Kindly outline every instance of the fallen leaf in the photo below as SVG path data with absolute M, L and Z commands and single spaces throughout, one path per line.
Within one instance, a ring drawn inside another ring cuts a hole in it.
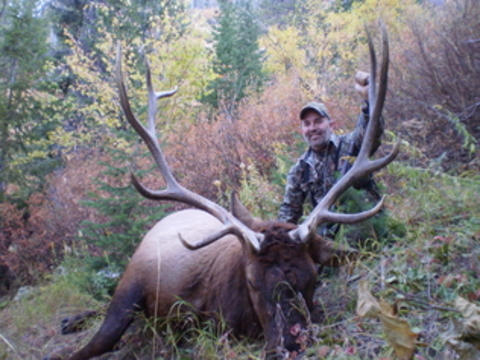
M 361 281 L 359 284 L 357 308 L 357 314 L 362 317 L 368 316 L 380 319 L 382 325 L 382 329 L 388 342 L 393 348 L 399 360 L 412 360 L 415 350 L 415 344 L 418 334 L 412 332 L 407 321 L 396 317 L 394 307 L 383 299 L 379 301 L 370 293 L 367 281 Z
M 338 345 L 334 345 L 331 355 L 341 355 L 343 353 L 343 349 Z
M 345 349 L 345 354 L 350 355 L 355 355 L 356 353 L 356 348 L 354 346 L 350 346 L 346 348 Z
M 480 307 L 472 303 L 461 297 L 457 297 L 454 302 L 454 306 L 459 310 L 463 317 L 463 320 L 451 319 L 449 327 L 442 335 L 443 340 L 447 344 L 460 356 L 458 360 L 480 359 Z
M 394 349 L 397 356 L 400 360 L 408 360 L 412 359 L 415 351 L 415 342 L 418 336 L 419 335 L 411 331 L 410 326 L 407 321 L 387 314 L 380 314 L 379 317 L 381 321 L 383 330 L 388 342 Z
M 381 313 L 385 315 L 395 316 L 397 313 L 397 312 L 394 306 L 383 299 L 380 299 L 380 301 Z
M 374 317 L 378 315 L 381 311 L 380 305 L 370 292 L 368 286 L 368 281 L 363 280 L 359 282 L 358 294 L 358 298 L 356 312 L 360 317 L 366 317 L 370 316 Z
M 438 278 L 436 282 L 437 282 L 438 285 L 442 285 L 448 288 L 450 288 L 451 287 L 454 280 L 454 275 L 452 274 L 447 274 L 449 275 L 442 276 Z
M 317 355 L 319 358 L 323 358 L 327 356 L 331 349 L 329 346 L 321 346 L 317 351 Z
M 480 289 L 473 291 L 468 293 L 468 300 L 472 301 L 471 302 L 475 301 L 479 301 L 480 299 Z
M 463 328 L 460 335 L 459 339 L 470 343 L 478 349 L 480 350 L 480 307 L 470 302 L 463 298 L 458 296 L 455 300 L 454 305 L 461 313 L 464 319 L 463 324 Z

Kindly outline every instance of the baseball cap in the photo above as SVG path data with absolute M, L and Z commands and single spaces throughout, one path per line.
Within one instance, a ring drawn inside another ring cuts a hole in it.
M 326 107 L 323 103 L 315 102 L 310 102 L 301 109 L 299 118 L 303 120 L 304 117 L 309 110 L 313 110 L 315 111 L 323 117 L 328 117 L 326 118 L 330 119 L 330 116 Z

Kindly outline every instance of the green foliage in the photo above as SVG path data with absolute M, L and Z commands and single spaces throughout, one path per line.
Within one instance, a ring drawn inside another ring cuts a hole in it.
M 131 184 L 126 182 L 131 169 L 127 161 L 131 156 L 120 149 L 109 148 L 105 150 L 110 154 L 110 161 L 102 164 L 104 170 L 95 182 L 98 186 L 98 192 L 88 194 L 90 199 L 84 202 L 83 204 L 96 210 L 98 216 L 95 221 L 86 220 L 82 223 L 80 239 L 90 246 L 93 251 L 93 255 L 88 257 L 85 263 L 88 270 L 97 272 L 92 281 L 98 290 L 113 290 L 119 274 L 129 261 L 139 243 L 150 226 L 165 215 L 165 206 L 150 206 L 141 196 Z M 138 176 L 152 171 L 152 169 L 137 171 Z
M 72 37 L 69 42 L 75 51 L 66 59 L 76 78 L 72 98 L 76 99 L 77 105 L 69 115 L 75 119 L 76 132 L 56 133 L 58 139 L 70 139 L 67 143 L 80 144 L 98 144 L 107 150 L 110 161 L 103 164 L 105 171 L 97 181 L 98 189 L 89 194 L 90 199 L 84 205 L 94 208 L 99 216 L 94 220 L 83 223 L 82 237 L 91 247 L 95 256 L 89 257 L 86 266 L 90 271 L 99 296 L 103 296 L 102 289 L 111 290 L 118 279 L 110 278 L 110 274 L 120 272 L 123 268 L 152 221 L 163 217 L 163 208 L 154 208 L 141 201 L 141 197 L 131 185 L 127 183 L 129 170 L 126 163 L 132 155 L 132 145 L 138 141 L 138 137 L 122 130 L 130 127 L 121 115 L 118 101 L 111 101 L 118 98 L 116 86 L 113 81 L 115 50 L 115 39 L 119 34 L 109 32 L 112 27 L 121 26 L 119 18 L 98 21 L 97 31 L 106 34 L 96 45 L 96 54 L 86 52 Z M 152 15 L 149 24 L 151 31 L 144 34 L 145 38 L 133 37 L 123 42 L 123 69 L 132 107 L 141 121 L 146 115 L 145 56 L 149 57 L 154 88 L 161 91 L 180 84 L 181 90 L 176 98 L 162 103 L 162 113 L 168 115 L 162 122 L 162 129 L 171 126 L 178 113 L 187 119 L 192 118 L 196 110 L 191 103 L 197 97 L 203 84 L 208 78 L 202 70 L 206 61 L 201 41 L 202 34 L 194 28 L 189 32 L 183 32 L 183 26 L 189 25 L 181 22 L 181 17 L 171 17 L 163 13 L 163 17 Z M 112 4 L 98 7 L 98 13 L 108 14 L 115 8 Z M 97 61 L 99 53 L 106 63 Z M 152 170 L 139 171 L 139 176 Z
M 242 163 L 241 170 L 240 189 L 238 189 L 239 200 L 250 210 L 254 216 L 264 219 L 268 218 L 277 211 L 281 200 L 282 188 L 275 183 L 272 183 L 268 177 L 262 175 L 254 165 L 244 166 Z
M 468 151 L 469 155 L 474 155 L 477 147 L 477 140 L 472 133 L 470 133 L 466 125 L 461 121 L 459 117 L 447 111 L 448 116 L 448 120 L 452 123 L 457 133 L 463 140 L 462 148 L 467 151 Z
M 164 37 L 169 38 L 171 34 L 163 32 L 158 33 L 158 29 L 152 19 L 159 18 L 174 17 L 177 28 L 181 30 L 186 30 L 183 22 L 184 18 L 185 4 L 178 0 L 169 1 L 163 0 L 159 1 L 153 0 L 138 0 L 128 1 L 108 0 L 104 3 L 108 5 L 99 13 L 102 18 L 108 32 L 114 33 L 117 39 L 127 40 L 127 43 L 136 39 L 140 39 L 145 40 L 152 37 Z
M 148 19 L 151 30 L 146 38 L 130 38 L 121 41 L 123 52 L 123 70 L 133 109 L 139 109 L 138 117 L 144 116 L 147 101 L 145 79 L 145 57 L 149 59 L 154 87 L 157 91 L 179 87 L 179 94 L 173 99 L 161 102 L 162 112 L 169 119 L 164 121 L 169 126 L 179 117 L 191 122 L 198 111 L 195 100 L 211 77 L 206 65 L 209 59 L 202 44 L 205 35 L 193 26 L 183 21 L 180 12 L 179 17 L 162 16 L 153 16 Z M 67 115 L 70 122 L 70 128 L 76 131 L 55 133 L 56 138 L 69 144 L 95 146 L 99 144 L 122 141 L 111 137 L 110 131 L 129 127 L 123 119 L 117 102 L 111 99 L 118 99 L 116 85 L 113 80 L 114 64 L 117 34 L 110 29 L 122 25 L 114 16 L 109 23 L 104 23 L 101 19 L 96 23 L 96 31 L 101 35 L 95 45 L 95 52 L 87 52 L 72 36 L 67 41 L 73 52 L 66 58 L 67 64 L 76 79 L 67 98 L 77 105 L 70 108 Z M 98 7 L 98 12 L 107 15 L 114 11 L 111 7 L 104 5 Z M 127 142 L 115 146 L 129 147 Z M 189 31 L 183 31 L 186 26 Z
M 399 179 L 400 188 L 396 189 L 393 200 L 397 215 L 407 224 L 407 235 L 405 239 L 409 245 L 406 252 L 396 254 L 397 258 L 391 269 L 392 281 L 398 282 L 400 288 L 406 292 L 429 291 L 429 296 L 436 297 L 449 301 L 458 295 L 468 298 L 478 290 L 479 282 L 472 277 L 478 277 L 478 271 L 473 264 L 478 261 L 480 255 L 473 245 L 478 239 L 480 228 L 478 204 L 479 198 L 478 191 L 479 177 L 462 178 L 454 177 L 437 172 L 394 163 L 390 167 L 391 173 Z
M 35 15 L 36 1 L 25 1 L 21 2 L 9 2 L 4 10 L 0 31 L 0 202 L 4 200 L 6 187 L 14 184 L 17 191 L 10 191 L 17 198 L 25 200 L 29 194 L 42 188 L 45 182 L 45 176 L 60 164 L 55 148 L 49 133 L 59 126 L 58 119 L 54 114 L 53 105 L 58 102 L 56 87 L 49 80 L 49 64 L 47 40 L 48 25 L 45 20 Z
M 259 16 L 263 23 L 270 26 L 274 24 L 278 24 L 281 26 L 287 24 L 295 10 L 296 7 L 299 2 L 298 0 L 286 0 L 282 1 L 272 0 L 260 0 L 259 3 Z
M 406 234 L 406 229 L 403 223 L 393 218 L 391 213 L 384 208 L 380 213 L 369 219 L 358 224 L 350 225 L 334 225 L 333 227 L 338 233 L 335 239 L 341 241 L 345 241 L 352 247 L 360 248 L 365 251 L 377 251 L 393 241 L 402 239 Z M 371 197 L 365 189 L 360 189 L 350 188 L 341 196 L 335 209 L 336 212 L 345 213 L 357 213 L 369 210 L 376 204 L 376 200 Z
M 64 30 L 71 34 L 78 40 L 82 35 L 82 31 L 89 20 L 86 16 L 87 6 L 89 2 L 85 0 L 78 1 L 70 0 L 65 0 L 61 3 L 57 2 L 51 2 L 47 3 L 48 8 L 48 12 L 51 17 L 53 27 L 55 34 L 61 38 L 65 35 Z
M 290 168 L 293 164 L 293 160 L 286 157 L 287 148 L 284 143 L 277 142 L 272 144 L 275 163 L 267 173 L 262 172 L 253 164 L 249 165 L 241 164 L 240 187 L 236 189 L 240 200 L 254 216 L 263 219 L 276 219 L 278 215 L 278 211 L 283 198 L 286 182 L 286 177 Z M 305 147 L 303 139 L 297 139 L 296 144 L 292 146 L 289 150 L 294 147 L 298 147 L 297 152 L 300 152 L 300 147 Z
M 400 1 L 396 0 L 387 0 L 380 2 L 375 0 L 355 1 L 330 1 L 307 0 L 299 2 L 293 20 L 287 25 L 271 27 L 268 32 L 261 40 L 262 47 L 266 49 L 267 58 L 265 66 L 269 71 L 277 75 L 287 73 L 294 74 L 298 77 L 299 86 L 309 101 L 320 100 L 326 103 L 335 119 L 340 119 L 348 124 L 348 119 L 355 119 L 359 106 L 352 107 L 354 76 L 358 70 L 369 71 L 369 61 L 365 33 L 365 27 L 369 28 L 374 36 L 378 33 L 378 18 L 386 23 L 390 37 L 393 38 L 404 26 L 401 14 L 412 12 L 421 13 L 419 6 L 415 0 Z M 403 45 L 391 41 L 390 49 Z
M 70 273 L 61 276 L 59 274 L 51 275 L 52 285 L 47 288 L 43 287 L 34 290 L 32 287 L 32 292 L 22 299 L 21 306 L 12 305 L 10 310 L 18 312 L 18 316 L 14 317 L 16 322 L 15 326 L 18 331 L 24 331 L 31 326 L 30 320 L 35 314 L 40 316 L 39 320 L 42 324 L 48 321 L 54 316 L 55 309 L 62 304 L 65 306 L 73 306 L 85 308 L 89 306 L 97 306 L 100 304 L 93 300 L 88 293 L 84 293 L 80 292 L 78 287 L 70 286 L 74 277 L 79 275 L 76 273 Z
M 236 4 L 226 1 L 220 1 L 220 13 L 217 18 L 218 22 L 213 31 L 213 41 L 215 52 L 215 58 L 213 62 L 213 72 L 218 76 L 209 85 L 202 101 L 222 110 L 228 114 L 232 114 L 236 107 L 237 103 L 247 95 L 249 90 L 257 92 L 261 90 L 266 78 L 262 65 L 264 54 L 259 48 L 258 40 L 260 36 L 260 28 L 253 14 L 253 10 L 249 2 Z
M 61 4 L 54 2 L 48 3 L 48 14 L 52 17 L 55 34 L 61 43 L 57 45 L 57 54 L 60 58 L 66 50 L 68 53 L 68 43 L 70 36 L 88 53 L 94 53 L 98 51 L 96 46 L 101 40 L 98 36 L 101 32 L 98 28 L 98 24 L 104 24 L 108 32 L 114 35 L 116 39 L 123 39 L 129 43 L 134 40 L 140 38 L 144 40 L 152 36 L 159 35 L 151 19 L 155 17 L 163 18 L 167 16 L 172 16 L 179 20 L 185 10 L 183 2 L 175 1 L 136 0 L 130 1 L 120 0 L 88 1 L 63 0 Z
M 322 344 L 331 347 L 339 345 L 356 351 L 359 359 L 369 359 L 382 354 L 387 355 L 389 350 L 383 341 L 378 322 L 359 321 L 355 318 L 354 309 L 347 310 L 353 317 L 344 315 L 351 301 L 356 302 L 355 279 L 367 279 L 376 286 L 375 291 L 382 299 L 390 303 L 395 302 L 399 315 L 422 334 L 423 347 L 418 347 L 418 353 L 428 359 L 433 354 L 450 354 L 442 338 L 446 327 L 457 316 L 452 309 L 451 303 L 458 295 L 478 301 L 480 253 L 476 250 L 480 232 L 478 201 L 478 188 L 480 180 L 479 176 L 462 179 L 437 172 L 409 166 L 396 161 L 381 173 L 384 178 L 390 178 L 390 186 L 384 190 L 388 195 L 386 205 L 392 216 L 404 226 L 406 233 L 404 237 L 391 242 L 386 246 L 367 249 L 370 255 L 359 262 L 353 273 L 343 274 L 337 270 L 335 276 L 322 277 L 323 288 L 329 288 L 329 295 L 323 292 L 319 300 L 323 305 L 325 321 L 329 324 L 333 321 L 338 325 L 332 328 L 326 326 L 319 332 L 324 340 Z M 344 342 L 337 335 L 340 329 L 348 332 L 348 341 Z M 338 355 L 332 347 L 324 350 L 331 355 L 327 359 L 337 359 Z M 370 350 L 360 350 L 367 340 Z M 352 281 L 352 285 L 345 285 L 345 279 Z
M 333 5 L 332 7 L 335 12 L 342 13 L 346 12 L 352 9 L 352 7 L 355 3 L 359 3 L 360 4 L 364 2 L 364 0 L 335 0 Z

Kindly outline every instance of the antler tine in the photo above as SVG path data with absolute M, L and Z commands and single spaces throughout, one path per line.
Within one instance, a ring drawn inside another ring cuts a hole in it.
M 388 36 L 384 22 L 381 23 L 382 35 L 382 61 L 380 71 L 380 78 L 378 88 L 376 80 L 377 76 L 377 61 L 372 38 L 367 28 L 366 28 L 369 50 L 371 61 L 371 66 L 369 88 L 369 100 L 370 104 L 369 109 L 369 115 L 370 119 L 379 119 L 383 108 L 386 96 L 388 81 L 389 57 Z M 373 138 L 378 131 L 379 121 L 370 121 L 368 125 L 372 127 L 372 131 L 366 130 L 363 143 L 369 144 L 362 147 L 358 156 L 361 158 L 367 157 L 372 155 L 373 145 Z
M 377 95 L 376 88 L 377 87 L 376 80 L 377 76 L 376 72 L 377 68 L 377 60 L 375 51 L 370 32 L 367 26 L 365 24 L 365 31 L 367 35 L 367 41 L 369 49 L 370 63 L 371 63 L 370 72 L 370 78 L 368 82 L 369 87 L 368 88 L 369 113 L 371 116 L 371 111 L 375 106 L 377 102 L 376 93 Z
M 388 64 L 389 60 L 388 43 L 388 38 L 385 26 L 382 26 L 383 48 L 382 62 L 380 72 L 379 88 L 376 87 L 376 81 L 377 63 L 373 43 L 370 35 L 367 31 L 371 62 L 371 76 L 369 84 L 370 119 L 365 132 L 361 148 L 356 160 L 351 169 L 338 181 L 334 185 L 302 224 L 296 229 L 290 232 L 291 237 L 299 241 L 306 242 L 310 240 L 320 224 L 325 222 L 346 223 L 353 223 L 365 220 L 378 213 L 383 205 L 384 196 L 375 207 L 369 210 L 355 214 L 344 214 L 334 213 L 329 210 L 333 204 L 337 201 L 341 194 L 345 191 L 357 180 L 389 164 L 397 156 L 399 149 L 399 140 L 390 153 L 381 159 L 371 160 L 368 157 L 373 153 L 373 141 L 375 134 L 378 130 L 380 118 L 386 95 L 388 76 Z
M 237 233 L 234 227 L 232 226 L 228 226 L 230 227 L 225 227 L 216 233 L 212 234 L 201 241 L 195 244 L 192 244 L 188 243 L 179 233 L 178 235 L 181 242 L 185 247 L 191 250 L 196 250 L 209 245 L 224 236 L 228 234 L 232 234 L 232 233 L 238 236 L 242 236 L 242 234 Z
M 170 200 L 184 203 L 205 211 L 211 214 L 222 222 L 224 226 L 217 234 L 213 234 L 206 240 L 200 242 L 200 245 L 190 245 L 189 248 L 198 248 L 207 245 L 228 233 L 232 233 L 238 236 L 242 241 L 247 241 L 256 251 L 260 250 L 260 246 L 263 236 L 254 232 L 244 225 L 225 209 L 217 204 L 187 189 L 178 183 L 170 169 L 167 163 L 157 139 L 155 127 L 155 118 L 157 107 L 156 101 L 161 98 L 168 97 L 176 93 L 177 89 L 163 92 L 155 92 L 152 85 L 150 69 L 148 62 L 146 62 L 147 72 L 148 102 L 148 113 L 147 128 L 144 127 L 132 112 L 123 78 L 121 67 L 121 48 L 119 43 L 117 48 L 116 69 L 115 74 L 120 97 L 121 106 L 128 121 L 133 127 L 145 142 L 151 153 L 166 183 L 166 188 L 158 191 L 151 190 L 142 185 L 132 172 L 131 177 L 132 183 L 140 194 L 147 198 L 155 200 Z
M 130 103 L 127 94 L 125 85 L 123 79 L 123 75 L 121 67 L 121 47 L 119 43 L 117 49 L 116 68 L 115 75 L 120 97 L 120 102 L 125 115 L 128 121 L 134 128 L 147 145 L 151 152 L 159 168 L 167 183 L 167 188 L 172 187 L 176 188 L 178 185 L 170 170 L 166 164 L 163 154 L 159 147 L 156 137 L 155 124 L 156 102 L 156 97 L 155 93 L 152 89 L 150 70 L 147 62 L 147 80 L 149 96 L 148 111 L 148 128 L 145 128 L 136 117 L 131 109 Z M 177 90 L 175 89 L 164 93 L 163 97 L 174 95 Z M 140 187 L 144 187 L 134 178 L 134 184 L 138 191 Z M 142 195 L 149 193 L 148 189 L 143 189 Z M 131 177 L 134 177 L 133 172 Z
M 146 71 L 147 85 L 149 102 L 148 103 L 148 127 L 149 131 L 155 133 L 155 119 L 157 108 L 157 100 L 174 95 L 177 91 L 178 87 L 168 91 L 159 92 L 155 92 L 152 85 L 150 65 L 148 60 L 149 59 L 145 58 Z

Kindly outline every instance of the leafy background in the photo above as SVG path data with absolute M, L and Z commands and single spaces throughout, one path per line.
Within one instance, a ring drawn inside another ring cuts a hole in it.
M 359 247 L 367 255 L 355 265 L 323 274 L 315 297 L 318 320 L 312 324 L 306 358 L 343 359 L 479 359 L 480 248 L 479 179 L 480 95 L 477 88 L 480 70 L 480 4 L 477 0 L 421 1 L 372 0 L 215 2 L 209 1 L 46 1 L 20 0 L 0 3 L 0 359 L 37 359 L 66 344 L 78 347 L 91 337 L 101 322 L 100 316 L 82 333 L 66 336 L 59 335 L 60 319 L 87 309 L 104 311 L 118 278 L 143 235 L 160 217 L 183 206 L 145 201 L 130 187 L 128 173 L 132 167 L 152 189 L 163 185 L 144 147 L 122 118 L 112 74 L 117 41 L 121 43 L 131 102 L 140 119 L 146 116 L 145 57 L 151 65 L 156 90 L 179 88 L 177 95 L 161 102 L 156 124 L 169 163 L 183 185 L 228 207 L 228 194 L 234 188 L 254 215 L 274 220 L 283 195 L 286 172 L 304 148 L 297 119 L 300 106 L 314 99 L 327 103 L 339 133 L 352 130 L 360 106 L 352 82 L 356 70 L 369 70 L 365 27 L 377 38 L 379 18 L 388 26 L 391 54 L 390 82 L 384 113 L 387 131 L 379 155 L 401 137 L 402 149 L 397 161 L 375 175 L 388 197 L 386 206 L 401 235 L 385 240 L 370 237 Z M 121 342 L 119 351 L 103 357 L 111 359 L 181 358 L 196 359 L 254 359 L 262 356 L 262 340 L 231 340 L 225 327 L 202 323 L 192 316 L 187 330 L 179 331 L 170 323 L 156 324 L 150 319 L 139 319 Z

